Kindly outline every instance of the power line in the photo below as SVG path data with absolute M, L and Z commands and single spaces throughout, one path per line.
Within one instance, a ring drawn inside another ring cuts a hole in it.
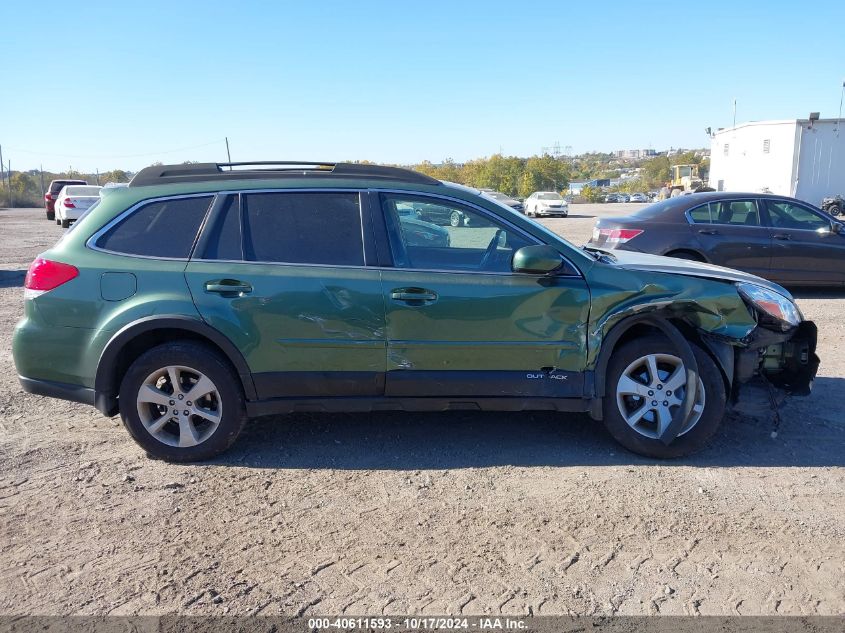
M 116 159 L 142 157 L 176 153 L 188 150 L 214 145 L 222 142 L 226 139 L 219 139 L 209 142 L 180 148 L 153 152 L 121 155 L 87 155 L 67 154 L 35 151 L 18 148 L 6 148 L 19 152 L 41 156 L 71 158 L 94 159 Z

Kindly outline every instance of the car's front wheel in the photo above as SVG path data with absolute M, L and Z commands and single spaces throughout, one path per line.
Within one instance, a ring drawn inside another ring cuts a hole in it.
M 188 462 L 208 459 L 224 451 L 235 441 L 246 422 L 244 399 L 237 377 L 224 358 L 207 346 L 189 341 L 162 344 L 147 351 L 131 364 L 122 381 L 119 396 L 120 415 L 125 426 L 136 442 L 152 456 L 174 462 Z
M 608 367 L 605 397 L 603 403 L 603 417 L 605 426 L 614 438 L 629 450 L 648 457 L 667 458 L 679 457 L 700 450 L 716 432 L 724 416 L 726 401 L 725 385 L 721 372 L 712 359 L 703 349 L 691 343 L 698 367 L 699 379 L 691 415 L 677 437 L 668 446 L 658 439 L 682 404 L 685 395 L 686 371 L 672 344 L 663 335 L 649 335 L 627 343 L 614 352 Z

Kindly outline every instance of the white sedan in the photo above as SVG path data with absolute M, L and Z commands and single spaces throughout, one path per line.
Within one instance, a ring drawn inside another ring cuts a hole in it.
M 568 214 L 568 203 L 559 193 L 552 191 L 533 192 L 524 202 L 525 214 L 530 217 L 544 217 L 555 216 L 566 217 Z
M 102 188 L 98 186 L 86 185 L 66 185 L 60 192 L 55 204 L 55 215 L 56 223 L 61 225 L 64 228 L 68 228 L 71 222 L 77 219 L 96 202 L 100 199 L 100 192 Z

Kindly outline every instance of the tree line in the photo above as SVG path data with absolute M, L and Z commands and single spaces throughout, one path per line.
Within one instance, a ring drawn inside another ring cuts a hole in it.
M 669 178 L 670 166 L 678 164 L 697 164 L 705 178 L 709 160 L 691 151 L 670 156 L 662 155 L 637 161 L 621 161 L 607 153 L 590 153 L 572 157 L 559 157 L 546 154 L 524 158 L 499 154 L 472 160 L 460 164 L 450 159 L 438 164 L 426 161 L 409 167 L 438 179 L 479 188 L 489 188 L 514 197 L 525 198 L 533 192 L 546 190 L 566 192 L 571 181 L 604 178 L 617 179 L 625 168 L 640 168 L 638 176 L 624 181 L 612 190 L 632 192 L 659 189 Z M 37 170 L 13 172 L 7 181 L 0 182 L 0 201 L 9 205 L 7 184 L 11 189 L 11 205 L 16 206 L 41 206 L 43 202 L 42 182 L 45 190 L 53 179 L 84 179 L 90 184 L 120 183 L 129 181 L 132 172 L 116 169 L 98 175 L 71 170 L 63 172 L 41 172 Z M 598 200 L 603 192 L 594 188 L 586 188 L 582 193 L 586 198 Z
M 102 173 L 84 173 L 74 170 L 55 172 L 32 170 L 25 171 L 3 172 L 3 177 L 0 181 L 0 200 L 5 205 L 17 207 L 32 207 L 43 206 L 44 195 L 47 191 L 52 180 L 61 179 L 78 179 L 85 180 L 90 184 L 105 184 L 111 182 L 121 183 L 128 182 L 130 177 L 129 173 L 120 169 L 117 169 Z

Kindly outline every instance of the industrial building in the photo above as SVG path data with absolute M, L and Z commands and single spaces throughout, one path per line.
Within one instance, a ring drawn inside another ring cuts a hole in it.
M 819 119 L 816 114 L 806 119 L 797 119 L 750 122 L 719 130 L 712 135 L 709 186 L 721 191 L 767 192 L 794 197 L 818 206 L 824 197 L 839 194 L 845 195 L 845 126 L 841 119 Z

